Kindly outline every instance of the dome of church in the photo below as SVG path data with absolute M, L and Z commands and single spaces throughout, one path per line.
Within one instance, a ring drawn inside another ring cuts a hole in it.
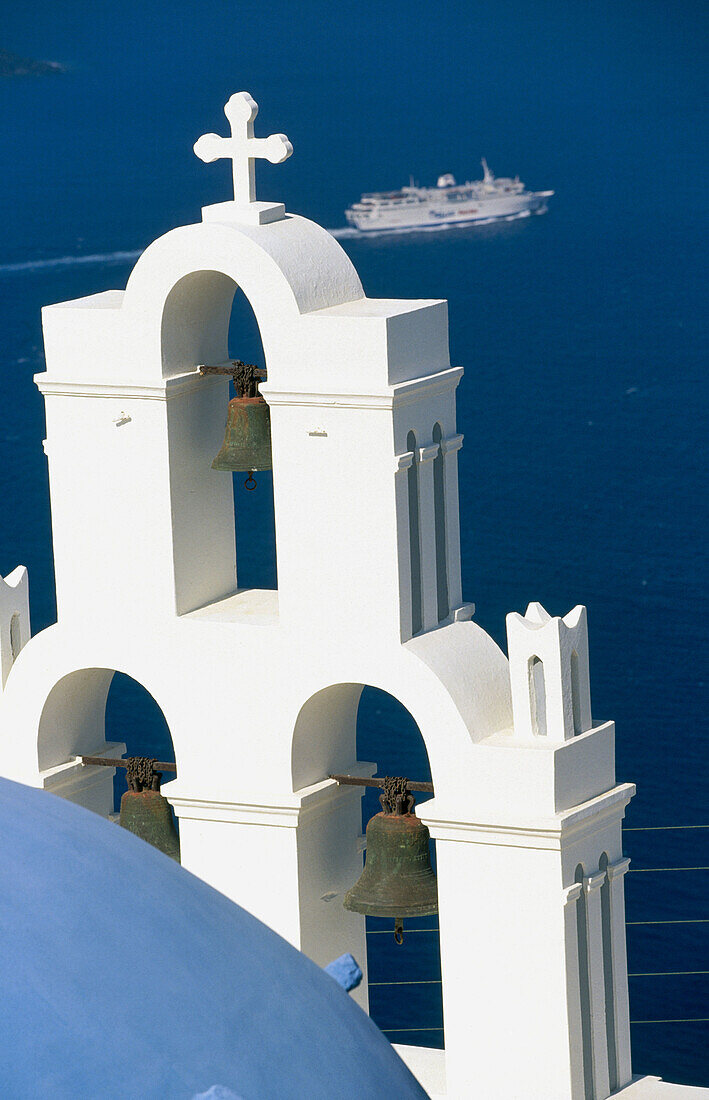
M 374 1024 L 333 979 L 254 917 L 127 831 L 61 798 L 2 779 L 0 785 L 0 914 L 4 963 L 0 972 L 0 1093 L 14 1097 L 151 1098 L 187 1100 L 204 1093 L 248 1100 L 316 1100 L 343 1096 L 421 1100 L 426 1095 Z

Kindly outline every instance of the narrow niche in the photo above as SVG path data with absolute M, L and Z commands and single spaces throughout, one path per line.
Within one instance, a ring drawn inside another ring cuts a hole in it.
M 572 705 L 574 734 L 577 735 L 583 732 L 582 726 L 580 700 L 579 659 L 576 650 L 572 650 L 570 661 L 570 666 L 572 693 Z
M 532 656 L 529 661 L 528 668 L 529 692 L 532 729 L 537 736 L 547 736 L 547 714 L 544 669 L 543 662 L 536 656 Z
M 237 576 L 239 588 L 277 589 L 277 574 L 273 471 L 269 469 L 255 472 L 256 489 L 248 489 L 245 484 L 248 473 L 232 473 L 236 530 Z M 237 288 L 232 305 L 228 341 L 229 357 L 263 368 L 266 364 L 258 325 L 251 306 L 242 291 Z M 237 396 L 230 382 L 230 398 Z M 227 477 L 226 473 L 215 472 L 215 476 Z
M 433 442 L 438 445 L 438 452 L 434 460 L 433 466 L 434 508 L 438 620 L 440 622 L 447 618 L 449 613 L 449 599 L 447 561 L 446 519 L 445 498 L 445 461 L 441 446 L 443 435 L 440 424 L 436 423 L 432 433 Z
M 578 954 L 582 1044 L 582 1053 L 585 1100 L 594 1100 L 594 1090 L 592 1054 L 591 1010 L 588 942 L 588 923 L 583 866 L 578 864 L 575 874 L 575 882 L 581 884 L 581 890 L 576 903 Z
M 408 486 L 409 534 L 410 554 L 412 629 L 412 634 L 418 633 L 423 627 L 423 613 L 420 534 L 418 449 L 415 433 L 411 430 L 407 436 L 407 450 L 413 453 L 413 460 L 407 472 Z
M 9 629 L 9 635 L 11 659 L 14 662 L 19 654 L 22 647 L 21 640 L 21 630 L 20 617 L 18 613 L 14 613 L 11 618 Z

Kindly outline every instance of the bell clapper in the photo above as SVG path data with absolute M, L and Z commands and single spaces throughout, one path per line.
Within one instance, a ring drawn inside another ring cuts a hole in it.
M 400 946 L 403 945 L 403 919 L 397 917 L 395 920 L 394 935 L 395 943 Z
M 253 491 L 257 487 L 257 483 L 253 475 L 254 471 L 249 471 L 248 475 L 244 483 L 245 488 L 249 491 Z

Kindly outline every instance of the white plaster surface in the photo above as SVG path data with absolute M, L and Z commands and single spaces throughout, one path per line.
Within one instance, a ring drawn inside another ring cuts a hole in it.
M 430 1100 L 446 1100 L 445 1052 L 437 1049 L 394 1044 L 394 1048 L 425 1089 Z M 613 1093 L 611 1097 L 621 1100 L 707 1100 L 709 1093 L 707 1088 L 669 1083 L 657 1077 L 643 1075 L 634 1077 L 631 1083 Z M 517 1091 L 510 1095 L 510 1100 L 526 1100 L 526 1087 L 523 1081 L 517 1086 Z M 482 1100 L 483 1094 L 471 1078 L 469 1097 Z
M 445 1068 L 445 1051 L 431 1048 L 410 1046 L 401 1044 L 393 1044 L 395 1050 L 423 1087 L 431 1100 L 437 1100 L 447 1096 Z
M 356 714 L 362 684 L 387 690 L 409 710 L 424 737 L 437 796 L 420 811 L 437 843 L 447 1091 L 450 1098 L 581 1100 L 583 1089 L 577 910 L 583 882 L 622 861 L 621 819 L 634 787 L 615 783 L 613 722 L 591 723 L 585 608 L 554 619 L 536 605 L 508 621 L 511 662 L 475 621 L 461 590 L 455 392 L 463 371 L 449 363 L 446 302 L 367 299 L 350 259 L 327 231 L 296 215 L 251 222 L 213 208 L 199 223 L 172 230 L 145 250 L 123 291 L 111 291 L 43 310 L 47 370 L 36 381 L 44 393 L 59 621 L 25 644 L 9 672 L 0 702 L 0 773 L 110 814 L 110 769 L 85 769 L 76 757 L 115 750 L 104 738 L 104 703 L 114 670 L 132 676 L 154 696 L 170 728 L 179 772 L 163 789 L 179 816 L 183 865 L 274 928 L 322 965 L 348 950 L 366 966 L 365 918 L 343 910 L 341 897 L 362 871 L 360 789 L 336 787 L 330 772 L 371 774 L 375 765 L 356 760 Z M 278 592 L 246 591 L 238 586 L 231 479 L 210 469 L 223 432 L 228 393 L 225 379 L 199 376 L 199 364 L 225 363 L 231 302 L 237 285 L 245 292 L 260 326 L 269 378 L 260 388 L 271 409 Z M 624 928 L 614 921 L 614 1012 L 621 1067 L 629 1067 Z M 535 654 L 544 661 L 548 715 L 544 736 L 531 723 L 528 664 Z M 443 554 L 437 552 L 434 465 L 443 461 Z M 410 477 L 417 475 L 418 540 L 412 534 Z M 602 945 L 592 941 L 588 964 L 595 974 L 603 964 Z M 482 991 L 487 1011 L 471 1015 L 470 990 Z M 443 568 L 448 612 L 439 618 L 438 583 Z M 442 1059 L 417 1053 L 437 1080 Z M 412 629 L 415 602 L 421 604 L 423 629 Z M 366 1006 L 366 982 L 355 996 Z
M 675 1084 L 663 1081 L 659 1078 L 648 1076 L 633 1078 L 632 1083 L 613 1095 L 626 1100 L 707 1100 L 709 1096 L 709 1089 L 701 1087 Z
M 27 568 L 19 566 L 4 578 L 0 577 L 0 695 L 16 659 L 30 636 L 29 597 L 29 585 Z

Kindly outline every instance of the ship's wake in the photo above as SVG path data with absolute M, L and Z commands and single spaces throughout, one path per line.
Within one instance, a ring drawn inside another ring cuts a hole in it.
M 362 233 L 354 227 L 346 226 L 345 227 L 333 228 L 327 230 L 334 238 L 341 239 L 358 238 L 362 236 L 372 235 Z
M 120 250 L 112 252 L 80 255 L 68 255 L 12 263 L 0 264 L 0 276 L 35 272 L 54 269 L 58 270 L 80 265 L 108 265 L 135 262 L 141 254 L 141 250 Z M 346 226 L 328 229 L 329 233 L 338 240 L 376 238 L 417 234 L 436 234 L 463 229 L 468 230 L 491 224 L 509 222 L 546 212 L 546 208 L 533 211 L 526 210 L 512 215 L 483 219 L 465 223 L 419 227 L 413 226 L 391 229 L 361 231 L 354 227 Z
M 107 253 L 67 256 L 39 259 L 28 261 L 4 264 L 0 264 L 0 275 L 13 274 L 51 269 L 60 269 L 78 265 L 92 265 L 133 262 L 142 254 L 140 250 L 133 251 L 118 251 Z

